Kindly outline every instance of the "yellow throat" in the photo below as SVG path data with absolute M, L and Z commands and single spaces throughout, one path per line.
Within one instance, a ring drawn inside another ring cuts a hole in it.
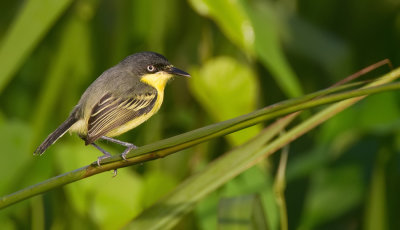
M 169 79 L 173 77 L 174 76 L 165 72 L 159 72 L 154 74 L 150 74 L 144 75 L 141 79 L 141 81 L 157 89 L 157 91 L 159 94 L 163 94 L 165 86 Z

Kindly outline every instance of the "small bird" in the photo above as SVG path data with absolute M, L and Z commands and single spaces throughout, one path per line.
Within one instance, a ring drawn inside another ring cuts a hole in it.
M 175 75 L 190 77 L 188 73 L 173 66 L 169 62 L 164 56 L 154 52 L 141 52 L 129 56 L 115 66 L 102 73 L 85 91 L 67 119 L 53 132 L 52 132 L 34 152 L 34 154 L 42 155 L 48 147 L 53 144 L 68 131 L 77 133 L 85 142 L 86 145 L 92 145 L 102 152 L 102 156 L 98 157 L 97 163 L 100 167 L 100 161 L 112 155 L 100 147 L 94 142 L 100 138 L 126 147 L 121 155 L 126 161 L 126 153 L 137 147 L 131 143 L 125 142 L 112 138 L 128 131 L 136 127 L 147 120 L 159 110 L 163 101 L 165 84 Z

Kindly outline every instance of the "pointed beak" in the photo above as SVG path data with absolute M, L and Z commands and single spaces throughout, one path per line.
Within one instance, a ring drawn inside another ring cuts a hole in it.
M 184 71 L 172 66 L 173 67 L 171 67 L 164 71 L 170 74 L 182 76 L 187 77 L 191 77 L 190 74 Z

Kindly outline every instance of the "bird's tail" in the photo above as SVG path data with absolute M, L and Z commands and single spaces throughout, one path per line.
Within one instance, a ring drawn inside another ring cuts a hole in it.
M 67 120 L 62 123 L 57 129 L 48 136 L 34 152 L 34 155 L 39 155 L 43 154 L 48 147 L 54 143 L 68 131 L 69 129 L 78 119 L 71 115 L 72 116 L 69 116 Z

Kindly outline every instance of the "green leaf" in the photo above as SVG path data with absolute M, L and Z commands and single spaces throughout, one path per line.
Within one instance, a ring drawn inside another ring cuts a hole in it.
M 219 1 L 203 0 L 191 0 L 192 7 L 199 13 L 212 18 L 220 27 L 227 37 L 246 52 L 252 55 L 257 55 L 260 59 L 266 68 L 270 70 L 273 76 L 283 91 L 290 97 L 300 96 L 302 92 L 300 84 L 296 76 L 292 70 L 286 59 L 280 44 L 278 30 L 279 26 L 278 19 L 274 13 L 275 9 L 271 5 L 264 2 L 251 3 L 247 1 L 237 1 L 223 0 Z
M 229 57 L 218 57 L 207 61 L 200 69 L 191 71 L 193 78 L 189 81 L 193 94 L 200 103 L 212 117 L 216 121 L 223 121 L 255 110 L 257 100 L 259 95 L 256 77 L 254 73 L 246 66 Z M 254 126 L 244 130 L 227 136 L 228 140 L 235 145 L 241 144 L 253 137 L 259 132 L 261 126 Z
M 200 14 L 213 18 L 227 36 L 235 43 L 246 51 L 251 52 L 253 51 L 254 39 L 254 34 L 251 22 L 248 17 L 244 9 L 241 5 L 239 1 L 219 0 L 220 1 L 204 0 L 189 0 L 195 10 Z
M 268 228 L 262 203 L 260 197 L 256 195 L 247 195 L 236 197 L 224 198 L 219 202 L 218 217 L 218 229 L 225 230 L 246 230 L 250 229 L 257 230 L 266 230 L 270 228 Z
M 0 47 L 0 92 L 1 92 L 23 62 L 60 16 L 72 2 L 72 0 L 27 0 L 15 20 L 11 25 L 6 35 L 2 40 Z

